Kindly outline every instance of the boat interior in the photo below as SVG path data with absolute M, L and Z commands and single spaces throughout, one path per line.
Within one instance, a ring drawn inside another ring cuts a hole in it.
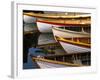
M 53 30 L 54 29 L 65 31 L 66 31 L 70 30 L 68 31 L 81 32 L 90 34 L 91 32 L 91 27 L 89 26 L 65 26 L 57 27 L 53 26 Z
M 90 54 L 91 56 L 90 52 L 86 52 L 88 53 L 79 53 L 73 54 L 59 55 L 51 55 L 40 57 L 32 57 L 33 60 L 38 61 L 46 62 L 50 63 L 63 65 L 68 66 L 74 67 L 87 66 L 91 65 L 90 60 Z
M 67 38 L 57 37 L 55 38 L 59 41 L 57 42 L 62 41 L 63 42 L 72 44 L 82 46 L 89 48 L 91 47 L 91 38 L 87 37 L 81 37 L 83 38 L 77 37 L 78 38 L 74 37 L 76 38 Z

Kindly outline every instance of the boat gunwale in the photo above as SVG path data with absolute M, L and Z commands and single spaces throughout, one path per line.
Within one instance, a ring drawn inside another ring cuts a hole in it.
M 74 16 L 76 15 L 72 16 L 62 16 L 58 15 L 60 16 L 56 15 L 52 15 L 48 16 L 50 14 L 39 14 L 38 12 L 38 15 L 34 13 L 31 13 L 27 12 L 29 13 L 24 12 L 23 15 L 27 15 L 30 16 L 35 17 L 48 18 L 55 18 L 60 19 L 58 18 L 65 19 L 71 19 L 84 18 L 91 18 L 91 16 L 90 15 L 84 16 L 85 15 L 80 15 Z
M 67 40 L 64 38 L 59 37 L 55 36 L 58 42 L 60 43 L 60 41 L 65 43 L 70 44 L 77 46 L 88 48 L 91 48 L 91 44 L 88 44 L 80 42 L 73 41 L 71 40 Z
M 79 23 L 77 24 L 73 23 L 75 24 L 67 23 L 63 23 L 53 22 L 42 20 L 37 20 L 36 22 L 44 23 L 49 24 L 57 25 L 66 26 L 74 26 L 72 25 L 77 26 L 82 26 L 86 27 L 86 26 L 90 25 L 90 23 L 88 24 L 84 24 L 80 23 L 79 25 Z
M 84 66 L 86 65 L 75 64 L 66 62 L 56 61 L 48 59 L 41 58 L 37 58 L 33 57 L 32 59 L 38 61 L 42 61 L 55 64 L 65 65 L 65 66 L 78 67 Z
M 60 31 L 72 33 L 76 34 L 80 34 L 84 35 L 82 34 L 86 35 L 90 35 L 90 33 L 84 32 L 80 31 L 82 32 L 73 31 L 65 29 L 62 29 L 58 27 L 52 27 L 52 29 Z

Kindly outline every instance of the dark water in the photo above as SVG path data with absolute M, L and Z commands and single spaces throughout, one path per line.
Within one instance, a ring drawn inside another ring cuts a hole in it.
M 37 33 L 33 33 L 35 34 L 27 34 L 23 36 L 23 54 L 24 52 L 23 59 L 24 57 L 23 61 L 24 60 L 23 62 L 27 62 L 27 58 L 28 50 L 31 46 L 37 47 L 36 46 L 38 43 L 38 38 L 39 34 Z
M 38 39 L 39 33 L 29 34 L 30 33 L 24 34 L 27 32 L 35 32 L 33 31 L 37 30 L 36 23 L 29 23 L 31 24 L 24 23 L 23 28 L 23 69 L 28 69 L 39 68 L 39 67 L 36 63 L 35 61 L 32 66 L 31 60 L 32 61 L 30 56 L 28 56 L 29 51 L 28 53 L 29 47 L 30 49 L 33 45 L 35 49 L 35 47 L 36 47 L 38 43 Z

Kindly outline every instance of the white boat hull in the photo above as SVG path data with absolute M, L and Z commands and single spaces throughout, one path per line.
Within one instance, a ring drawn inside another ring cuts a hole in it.
M 49 24 L 50 23 L 38 22 L 37 20 L 37 24 L 38 30 L 42 33 L 52 33 L 52 26 L 59 27 L 59 25 Z
M 24 15 L 23 18 L 24 22 L 27 23 L 32 23 L 36 22 L 36 18 L 31 16 Z
M 81 32 L 72 31 L 68 30 L 64 30 L 54 27 L 53 29 L 52 27 L 53 35 L 56 36 L 61 37 L 68 38 L 81 37 L 90 37 L 90 34 L 89 33 Z
M 40 67 L 41 68 L 43 69 L 48 68 L 59 68 L 68 67 L 63 65 L 50 63 L 49 62 L 37 61 L 37 63 Z
M 91 50 L 92 49 L 80 46 L 73 44 L 67 43 L 60 41 L 59 42 L 64 49 L 67 53 L 67 54 L 74 53 L 79 53 L 90 52 Z

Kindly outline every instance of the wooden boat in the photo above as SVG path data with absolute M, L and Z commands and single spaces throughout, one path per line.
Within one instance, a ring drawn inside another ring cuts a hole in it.
M 89 20 L 84 19 L 86 20 L 81 19 L 83 20 L 77 19 L 78 20 L 68 19 L 52 19 L 42 18 L 38 18 L 36 23 L 37 23 L 38 30 L 43 33 L 52 32 L 52 26 L 57 27 L 63 26 L 61 27 L 70 26 L 89 26 L 91 22 L 89 18 Z
M 36 18 L 31 16 L 25 15 L 23 15 L 23 19 L 24 23 L 32 23 L 36 22 Z
M 92 51 L 91 50 L 90 38 L 88 37 L 80 37 L 68 38 L 56 37 L 56 39 L 64 49 L 67 53 L 67 54 L 74 53 L 88 52 Z
M 39 32 L 44 33 L 52 33 L 52 26 L 59 27 L 61 25 L 55 25 L 51 24 L 38 21 L 37 20 L 37 25 Z
M 45 18 L 49 18 L 56 19 L 61 18 L 65 18 L 70 19 L 75 18 L 79 19 L 77 18 L 85 18 L 90 17 L 90 14 L 85 13 L 87 14 L 83 13 L 73 14 L 73 11 L 72 13 L 70 12 L 67 16 L 66 13 L 58 12 L 48 12 L 40 13 L 28 12 L 24 12 L 23 15 L 31 16 L 32 17 Z
M 35 60 L 40 67 L 41 68 L 57 68 L 70 67 L 79 67 L 84 65 L 70 63 L 66 62 L 58 61 L 48 59 L 40 58 L 33 58 L 33 60 Z
M 90 18 L 90 13 L 89 15 L 85 14 L 87 15 L 64 15 L 66 14 L 61 15 L 61 13 L 57 13 L 53 14 L 52 12 L 50 13 L 45 13 L 45 11 L 43 15 L 43 13 L 36 13 L 30 12 L 22 14 L 27 18 L 28 17 L 27 16 L 32 18 L 30 20 L 26 19 L 25 23 L 26 22 L 29 22 L 27 21 L 32 22 L 34 18 L 38 18 L 36 22 L 37 24 L 38 30 L 43 33 L 52 32 L 51 28 L 52 30 L 52 26 L 58 27 L 59 26 L 73 25 L 77 25 L 75 26 L 80 25 L 84 25 L 82 26 L 87 25 L 91 23 Z
M 37 63 L 40 67 L 41 68 L 56 68 L 71 67 L 79 67 L 86 66 L 90 66 L 91 62 L 90 55 L 91 57 L 90 52 L 86 52 L 88 53 L 80 53 L 82 54 L 78 53 L 74 54 L 58 55 L 54 54 L 56 55 L 50 55 L 38 57 L 32 57 L 33 61 L 36 61 Z
M 60 37 L 69 38 L 82 37 L 90 37 L 90 26 L 83 26 L 85 27 L 81 26 L 67 26 L 65 27 L 52 27 L 52 29 L 54 37 L 56 36 Z
M 71 54 L 64 54 L 66 55 L 61 54 L 57 55 L 59 54 L 49 54 L 48 52 L 48 54 L 43 51 L 43 49 L 35 48 L 30 48 L 29 50 L 28 59 L 28 63 L 30 67 L 35 66 L 32 64 L 35 62 L 41 67 L 39 68 L 56 68 L 71 67 L 77 67 L 88 66 L 91 64 L 90 61 L 91 63 L 90 52 L 79 54 L 81 53 Z M 32 62 L 33 60 L 33 63 Z

